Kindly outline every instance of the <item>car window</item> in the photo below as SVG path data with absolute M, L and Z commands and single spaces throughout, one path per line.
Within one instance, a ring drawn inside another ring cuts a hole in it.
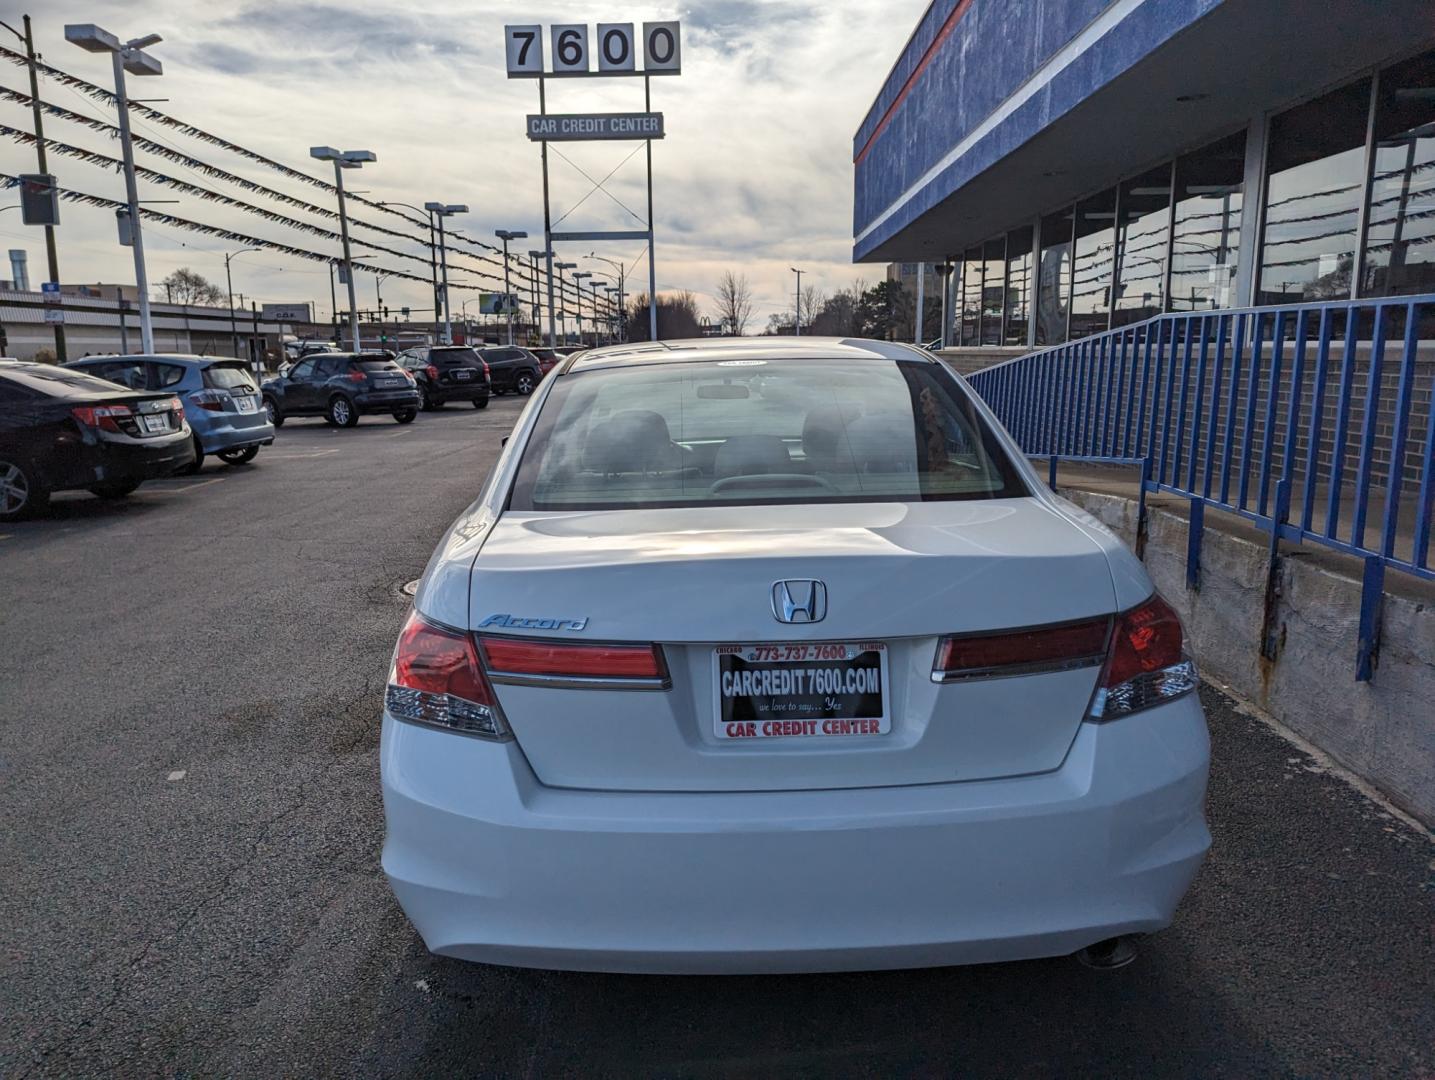
M 188 369 L 180 365 L 157 363 L 154 365 L 156 377 L 156 388 L 167 388 L 178 384 L 185 378 Z
M 31 390 L 23 388 L 9 381 L 4 377 L 0 375 L 0 403 L 16 405 L 37 399 L 40 396 Z
M 38 364 L 28 364 L 23 368 L 7 368 L 5 376 L 20 387 L 36 391 L 46 396 L 75 397 L 89 397 L 116 392 L 116 385 L 110 381 L 76 370 Z
M 345 357 L 326 357 L 317 361 L 316 372 L 316 377 L 320 379 L 327 379 L 347 370 L 349 360 Z
M 392 360 L 376 358 L 367 358 L 353 361 L 352 365 L 354 369 L 369 373 L 395 370 L 396 366 Z
M 960 385 L 928 361 L 775 358 L 672 363 L 594 370 L 558 381 L 545 402 L 521 462 L 509 505 L 516 510 L 608 509 L 681 505 L 1007 498 L 1029 494 L 1012 464 Z
M 252 376 L 243 362 L 215 363 L 204 369 L 203 374 L 204 385 L 212 388 L 227 389 L 241 389 L 254 390 L 254 384 Z
M 476 367 L 480 365 L 480 357 L 474 349 L 467 347 L 433 349 L 429 357 L 436 366 L 447 367 L 461 366 Z
M 316 361 L 311 359 L 306 359 L 298 362 L 291 368 L 288 374 L 290 378 L 297 380 L 306 380 L 312 378 L 315 371 Z
M 112 360 L 85 365 L 84 372 L 94 376 L 136 390 L 148 389 L 146 362 L 142 360 Z

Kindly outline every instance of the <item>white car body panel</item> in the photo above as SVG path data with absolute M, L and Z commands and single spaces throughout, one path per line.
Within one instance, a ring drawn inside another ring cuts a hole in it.
M 414 607 L 430 621 L 480 635 L 659 644 L 671 682 L 662 691 L 496 683 L 493 689 L 515 738 L 494 743 L 384 717 L 381 770 L 388 828 L 383 864 L 397 898 L 433 952 L 487 962 L 592 970 L 675 972 L 809 971 L 935 965 L 1063 954 L 1119 934 L 1149 932 L 1168 925 L 1210 842 L 1202 810 L 1210 750 L 1201 706 L 1193 694 L 1106 724 L 1085 720 L 1099 667 L 940 683 L 931 675 L 942 635 L 1028 627 L 1112 615 L 1146 601 L 1153 589 L 1141 563 L 1096 519 L 1050 493 L 977 396 L 968 391 L 1030 490 L 1028 497 L 985 501 L 838 503 L 527 513 L 504 509 L 523 448 L 555 383 L 578 372 L 662 357 L 663 345 L 595 350 L 559 366 L 530 399 L 478 499 L 443 538 L 423 575 Z M 714 734 L 713 649 L 717 644 L 880 640 L 888 646 L 890 733 L 881 736 L 724 741 Z M 805 340 L 699 342 L 676 347 L 740 354 L 926 356 L 903 345 Z M 779 624 L 768 607 L 772 582 L 792 578 L 826 581 L 830 610 L 817 624 Z M 495 626 L 494 617 L 585 621 L 581 631 Z

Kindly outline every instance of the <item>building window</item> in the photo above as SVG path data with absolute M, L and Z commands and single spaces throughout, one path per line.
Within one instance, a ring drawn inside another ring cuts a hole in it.
M 1071 282 L 1071 246 L 1073 227 L 1073 210 L 1068 209 L 1043 217 L 1040 224 L 1041 249 L 1037 283 L 1036 312 L 1036 344 L 1041 345 L 1061 344 L 1067 340 L 1068 306 Z
M 1435 292 L 1435 51 L 1386 69 L 1380 74 L 1376 101 L 1373 173 L 1361 292 L 1369 297 Z
M 1006 241 L 1006 260 L 1005 325 L 1003 345 L 1027 345 L 1029 327 L 1033 260 L 1033 229 L 1028 226 L 1010 231 Z
M 967 250 L 963 258 L 963 271 L 961 288 L 960 345 L 965 346 L 974 346 L 980 343 L 980 321 L 984 268 L 981 247 L 976 247 Z
M 1236 287 L 1243 194 L 1246 141 L 1243 131 L 1180 157 L 1175 164 L 1175 198 L 1169 307 L 1173 311 L 1193 311 L 1237 306 Z
M 1073 266 L 1073 283 L 1069 335 L 1072 340 L 1108 329 L 1114 248 L 1115 188 L 1081 202 L 1076 209 Z
M 1114 278 L 1116 284 L 1112 305 L 1111 323 L 1113 327 L 1147 319 L 1165 311 L 1164 297 L 1167 243 L 1169 234 L 1171 165 L 1167 164 L 1121 184 L 1118 206 Z
M 985 272 L 981 303 L 980 344 L 985 345 L 998 345 L 1002 344 L 1006 262 L 1005 237 L 1001 236 L 984 243 L 982 250 Z
M 1351 292 L 1359 210 L 1363 198 L 1365 149 L 1371 82 L 1367 78 L 1275 117 L 1270 124 L 1265 222 L 1257 303 L 1264 305 L 1348 298 Z

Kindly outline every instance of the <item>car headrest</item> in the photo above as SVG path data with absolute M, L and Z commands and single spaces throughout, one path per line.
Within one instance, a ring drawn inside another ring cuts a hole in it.
M 809 410 L 804 420 L 802 439 L 804 455 L 810 467 L 819 472 L 854 471 L 855 466 L 847 445 L 847 425 L 861 415 L 861 407 L 854 402 L 841 405 L 822 405 Z
M 592 430 L 588 437 L 583 453 L 584 468 L 591 472 L 608 473 L 639 473 L 678 470 L 685 465 L 682 448 L 673 442 L 666 422 L 660 413 L 644 410 L 627 410 L 618 413 Z
M 717 478 L 737 476 L 789 473 L 794 471 L 790 453 L 784 441 L 777 436 L 752 434 L 729 437 L 719 448 L 714 460 L 714 473 Z
M 917 471 L 917 453 L 912 414 L 908 413 L 865 414 L 847 426 L 847 437 L 853 459 L 859 472 L 870 474 L 909 474 Z

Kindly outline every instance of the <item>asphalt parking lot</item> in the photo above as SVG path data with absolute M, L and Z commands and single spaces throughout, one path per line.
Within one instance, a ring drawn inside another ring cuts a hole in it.
M 377 866 L 383 826 L 376 766 L 381 686 L 407 601 L 399 587 L 419 574 L 444 527 L 475 495 L 522 403 L 499 397 L 486 411 L 454 406 L 405 426 L 370 417 L 350 431 L 294 420 L 253 465 L 149 484 L 122 505 L 62 495 L 51 517 L 0 529 L 0 1076 L 557 1076 L 1435 1076 L 1435 849 L 1427 836 L 1393 817 L 1214 690 L 1205 690 L 1216 752 L 1209 807 L 1216 846 L 1173 929 L 1148 941 L 1135 965 L 1097 973 L 1066 960 L 931 971 L 773 978 L 692 978 L 573 975 L 466 965 L 429 956 L 390 897 Z

